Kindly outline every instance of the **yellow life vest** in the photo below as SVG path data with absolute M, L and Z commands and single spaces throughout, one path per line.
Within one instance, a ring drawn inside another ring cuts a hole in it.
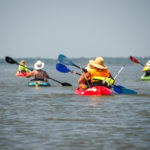
M 145 72 L 149 70 L 150 70 L 150 66 L 145 66 L 143 70 Z
M 106 77 L 102 77 L 94 76 L 91 80 L 92 82 L 103 81 L 103 83 L 106 83 L 111 86 L 114 84 L 114 80 L 111 78 Z

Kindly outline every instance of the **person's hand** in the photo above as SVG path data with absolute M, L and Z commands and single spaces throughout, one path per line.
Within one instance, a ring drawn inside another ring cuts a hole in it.
M 35 69 L 31 68 L 29 69 L 32 71 Z
M 86 73 L 87 71 L 88 73 L 87 69 L 83 68 L 82 67 L 82 71 Z
M 81 89 L 85 90 L 86 88 L 87 90 L 87 86 L 84 84 L 80 84 Z

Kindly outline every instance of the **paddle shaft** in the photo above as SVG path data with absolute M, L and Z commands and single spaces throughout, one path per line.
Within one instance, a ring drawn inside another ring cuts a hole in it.
M 115 76 L 114 79 L 116 79 L 119 74 L 120 74 L 123 69 L 124 69 L 125 65 L 124 64 Z
M 50 79 L 61 84 L 63 83 L 59 81 L 50 77 L 48 78 Z
M 144 67 L 144 65 L 143 64 L 139 62 L 140 65 Z
M 71 70 L 70 72 L 73 74 L 81 75 L 81 74 Z
M 50 77 L 48 78 L 56 82 L 61 84 L 63 86 L 73 86 L 69 83 L 65 82 L 61 82 L 57 80 Z

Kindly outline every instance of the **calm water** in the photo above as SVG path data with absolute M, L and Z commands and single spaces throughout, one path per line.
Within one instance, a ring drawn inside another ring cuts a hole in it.
M 0 150 L 48 150 L 52 149 L 61 150 L 146 150 L 150 149 L 150 81 L 142 81 L 139 79 L 142 74 L 140 65 L 135 65 L 127 59 L 104 59 L 111 71 L 114 77 L 123 64 L 127 64 L 125 68 L 117 78 L 115 83 L 137 91 L 139 95 L 120 95 L 96 97 L 97 96 L 87 97 L 83 97 L 75 95 L 74 92 L 78 84 L 77 85 L 78 76 L 69 73 L 65 74 L 58 72 L 55 68 L 56 60 L 49 60 L 45 59 L 45 69 L 51 77 L 62 82 L 67 82 L 72 84 L 72 87 L 64 87 L 57 83 L 50 80 L 52 87 L 42 88 L 32 88 L 27 86 L 30 79 L 14 77 L 17 70 L 17 65 L 8 64 L 1 60 L 0 67 Z M 73 61 L 82 66 L 86 66 L 88 59 L 78 59 Z M 36 59 L 27 60 L 28 67 L 32 67 Z M 75 68 L 70 67 L 71 70 L 81 71 Z

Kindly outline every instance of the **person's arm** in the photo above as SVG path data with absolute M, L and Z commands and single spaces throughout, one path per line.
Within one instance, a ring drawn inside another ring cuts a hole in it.
M 88 80 L 91 75 L 91 73 L 89 72 L 85 73 L 82 73 L 81 77 L 79 78 L 78 83 L 81 84 L 85 83 L 87 80 L 87 78 Z
M 36 74 L 36 70 L 28 72 L 27 73 L 26 78 L 28 78 L 35 75 Z
M 28 71 L 27 66 L 24 67 L 24 68 L 26 72 L 29 72 L 29 69 Z
M 142 71 L 145 72 L 147 72 L 149 69 L 149 67 L 147 66 L 145 66 Z
M 46 76 L 49 80 L 50 76 L 45 72 L 46 74 Z

